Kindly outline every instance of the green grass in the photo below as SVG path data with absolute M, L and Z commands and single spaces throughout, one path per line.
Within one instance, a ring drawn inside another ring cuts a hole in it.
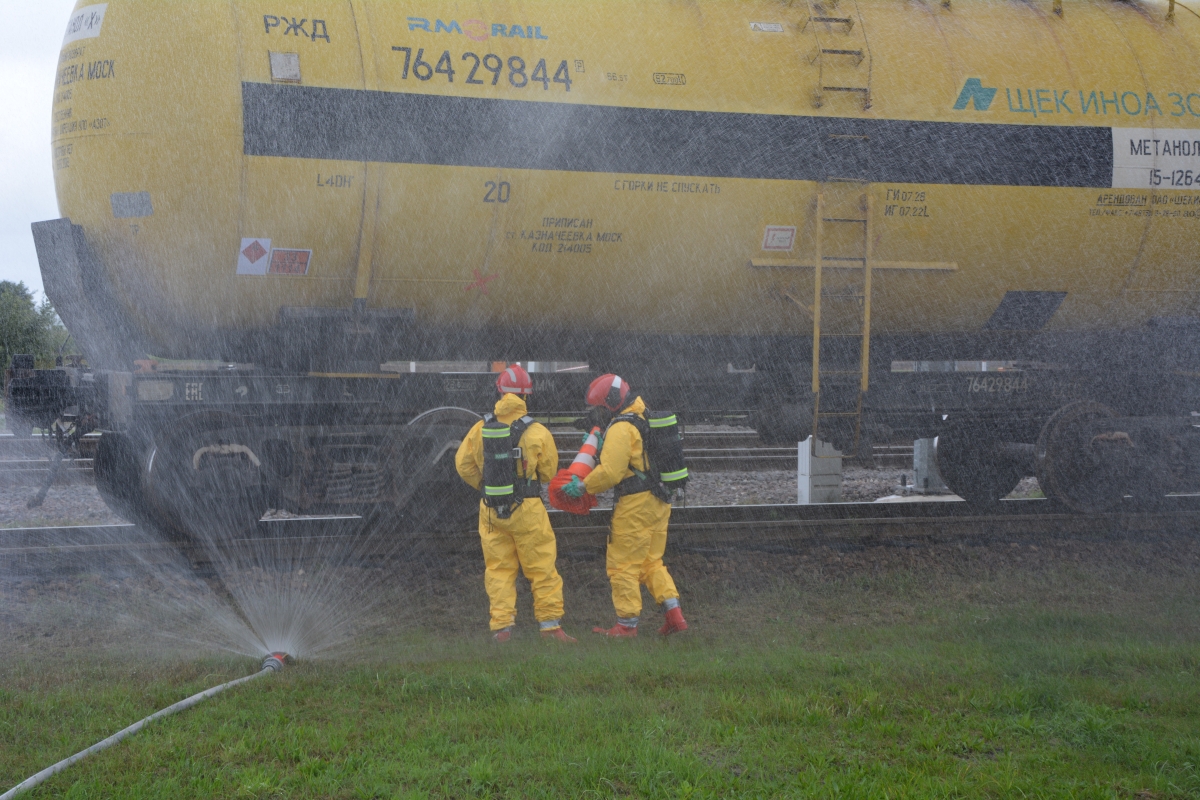
M 91 797 L 864 797 L 1086 797 L 1200 798 L 1200 609 L 1191 594 L 1122 609 L 1048 608 L 1041 602 L 946 602 L 908 610 L 908 619 L 871 622 L 870 609 L 886 598 L 901 605 L 919 589 L 900 580 L 837 587 L 824 603 L 846 602 L 839 620 L 813 619 L 802 610 L 812 602 L 793 588 L 771 588 L 724 610 L 697 605 L 692 634 L 666 643 L 647 636 L 633 642 L 582 641 L 574 648 L 548 646 L 529 635 L 500 649 L 469 636 L 410 631 L 384 641 L 396 657 L 348 664 L 315 660 L 233 691 L 162 722 L 51 780 L 36 796 Z M 143 664 L 109 657 L 0 663 L 0 774 L 4 787 L 190 693 L 255 669 L 248 659 L 207 659 Z

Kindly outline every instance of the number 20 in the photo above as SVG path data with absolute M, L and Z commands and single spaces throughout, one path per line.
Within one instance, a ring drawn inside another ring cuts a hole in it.
M 484 184 L 488 191 L 485 195 L 483 202 L 488 203 L 496 202 L 503 203 L 507 203 L 511 193 L 511 186 L 507 181 L 495 182 L 489 181 Z

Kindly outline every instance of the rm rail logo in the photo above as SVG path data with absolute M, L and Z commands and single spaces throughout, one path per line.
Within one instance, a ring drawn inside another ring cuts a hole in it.
M 408 31 L 421 31 L 433 33 L 451 33 L 461 35 L 478 42 L 486 41 L 490 37 L 495 37 L 546 40 L 550 38 L 542 33 L 540 26 L 531 25 L 495 23 L 489 24 L 477 19 L 464 20 L 461 24 L 456 20 L 445 21 L 438 19 L 432 21 L 426 18 L 407 17 Z
M 965 110 L 972 102 L 976 111 L 987 111 L 998 92 L 997 88 L 984 87 L 980 79 L 976 78 L 969 78 L 965 82 L 956 102 L 953 106 L 954 110 Z

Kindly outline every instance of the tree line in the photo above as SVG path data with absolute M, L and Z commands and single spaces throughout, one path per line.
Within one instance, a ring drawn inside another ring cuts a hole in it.
M 23 282 L 0 281 L 0 369 L 6 370 L 11 364 L 13 356 L 19 354 L 34 354 L 39 368 L 54 367 L 56 356 L 77 353 L 78 349 L 58 317 L 48 298 L 43 297 L 40 302 L 35 301 L 33 293 Z

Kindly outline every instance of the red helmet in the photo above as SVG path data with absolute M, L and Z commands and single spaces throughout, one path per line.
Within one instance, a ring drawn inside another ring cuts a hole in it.
M 506 394 L 531 395 L 533 391 L 531 379 L 527 372 L 518 364 L 513 364 L 499 373 L 496 383 L 496 387 L 499 393 Z
M 612 411 L 619 411 L 623 406 L 629 391 L 629 385 L 620 376 L 609 373 L 596 378 L 590 385 L 587 391 L 585 399 L 586 403 L 591 406 L 603 406 Z

